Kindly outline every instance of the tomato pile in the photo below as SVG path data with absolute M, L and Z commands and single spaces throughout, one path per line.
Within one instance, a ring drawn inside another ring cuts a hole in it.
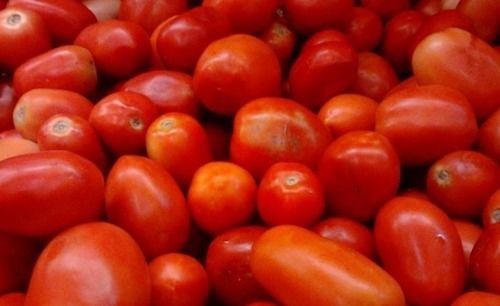
M 333 306 L 338 305 L 437 306 L 500 305 L 500 0 L 4 0 L 0 2 L 0 306 L 104 306 L 219 306 Z

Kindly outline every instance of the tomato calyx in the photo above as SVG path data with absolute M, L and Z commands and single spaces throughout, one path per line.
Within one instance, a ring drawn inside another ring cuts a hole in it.
M 18 13 L 16 12 L 6 18 L 6 23 L 11 26 L 15 26 L 19 24 L 22 20 L 22 16 Z
M 437 167 L 433 175 L 436 181 L 439 186 L 450 186 L 452 182 L 452 177 L 451 177 L 449 172 L 447 169 L 439 167 Z

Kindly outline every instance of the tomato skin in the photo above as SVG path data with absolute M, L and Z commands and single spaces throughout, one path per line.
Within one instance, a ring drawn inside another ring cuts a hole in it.
M 308 37 L 306 41 L 302 45 L 301 52 L 304 52 L 307 48 L 325 43 L 330 42 L 336 42 L 346 44 L 352 44 L 352 43 L 345 33 L 339 30 L 331 29 L 327 29 L 316 32 Z
M 102 21 L 111 19 L 115 19 L 117 18 L 121 3 L 121 0 L 83 0 L 82 2 L 95 16 L 98 21 Z
M 494 224 L 485 228 L 474 246 L 470 256 L 470 269 L 472 276 L 474 286 L 479 289 L 482 289 L 491 293 L 500 294 L 500 286 L 498 282 L 500 275 L 500 267 L 498 263 L 500 259 L 500 224 Z
M 496 190 L 490 197 L 486 203 L 483 209 L 482 216 L 482 222 L 483 226 L 487 227 L 491 225 L 496 223 L 500 223 L 500 190 Z
M 2 46 L 0 50 L 0 68 L 6 69 L 12 71 L 24 62 L 32 57 L 47 51 L 51 48 L 51 38 L 46 26 L 41 16 L 35 12 L 24 9 L 9 8 L 0 11 L 0 42 Z
M 383 31 L 383 24 L 380 16 L 371 10 L 364 7 L 354 7 L 353 16 L 350 22 L 347 24 L 346 35 L 350 40 L 357 51 L 370 51 L 375 49 L 378 45 L 382 37 Z
M 452 302 L 450 306 L 470 306 L 475 305 L 490 306 L 494 306 L 499 305 L 500 301 L 500 295 L 488 292 L 480 291 L 469 291 L 464 293 L 458 297 Z
M 290 97 L 313 110 L 317 110 L 330 98 L 345 91 L 351 85 L 355 78 L 357 69 L 358 61 L 357 53 L 352 44 L 337 42 L 325 42 L 323 43 L 309 46 L 304 48 L 292 65 L 289 75 Z
M 250 258 L 254 242 L 265 232 L 266 228 L 259 226 L 243 226 L 226 231 L 214 238 L 210 244 L 206 254 L 206 261 L 205 266 L 213 290 L 217 299 L 225 305 L 234 306 L 243 306 L 254 301 L 270 299 L 267 293 L 256 280 L 252 272 L 250 265 Z
M 20 292 L 12 292 L 14 293 L 10 293 L 3 295 L 0 296 L 0 306 L 24 306 L 25 296 L 25 294 Z
M 409 87 L 398 91 L 386 97 L 380 104 L 377 110 L 375 130 L 386 136 L 391 142 L 397 151 L 403 165 L 423 165 L 428 164 L 453 151 L 470 148 L 476 137 L 478 128 L 473 110 L 467 98 L 458 91 L 448 87 L 437 85 L 426 85 L 428 86 Z
M 474 27 L 479 37 L 487 42 L 492 43 L 499 37 L 500 31 L 500 23 L 498 17 L 500 14 L 500 5 L 498 1 L 492 0 L 473 1 L 469 0 L 462 0 L 458 2 L 456 9 L 471 20 Z
M 75 39 L 74 44 L 80 46 L 84 47 L 90 51 L 94 59 L 98 71 L 104 75 L 115 78 L 124 78 L 132 76 L 146 67 L 150 53 L 149 35 L 142 27 L 135 23 L 130 21 L 118 20 L 113 19 L 111 20 L 101 21 L 88 26 L 81 31 Z
M 480 236 L 482 232 L 482 227 L 475 223 L 468 221 L 460 219 L 453 219 L 453 222 L 461 239 L 464 255 L 466 267 L 466 287 L 470 284 L 471 280 L 470 269 L 470 255 L 475 244 Z
M 157 163 L 145 157 L 128 155 L 120 157 L 114 164 L 107 178 L 105 194 L 105 203 L 106 213 L 110 221 L 124 229 L 135 239 L 147 258 L 151 259 L 168 252 L 176 252 L 181 250 L 188 238 L 190 225 L 189 214 L 184 195 L 171 175 Z
M 149 271 L 152 285 L 151 306 L 201 306 L 205 305 L 208 298 L 210 288 L 207 273 L 202 265 L 195 259 L 187 255 L 179 253 L 169 253 L 157 257 L 149 263 Z
M 128 305 L 147 306 L 150 302 L 150 280 L 148 272 L 148 266 L 140 249 L 134 240 L 122 229 L 112 224 L 101 222 L 92 222 L 78 225 L 67 230 L 54 237 L 46 246 L 37 260 L 26 295 L 25 306 L 62 305 Z
M 19 138 L 9 137 L 4 139 L 0 139 L 0 161 L 11 157 L 20 155 L 28 153 L 34 153 L 40 151 L 39 145 L 35 142 L 24 138 Z
M 500 109 L 490 115 L 481 125 L 479 129 L 478 141 L 479 151 L 489 156 L 494 159 L 500 164 Z
M 413 54 L 412 63 L 414 74 L 419 84 L 441 84 L 458 90 L 466 96 L 472 105 L 478 119 L 484 119 L 500 107 L 500 71 L 500 54 L 488 44 L 465 30 L 453 28 L 448 29 L 429 35 L 418 44 Z
M 58 114 L 70 114 L 79 116 L 86 120 L 89 116 L 93 107 L 92 102 L 83 96 L 72 91 L 57 89 L 49 89 L 41 88 L 31 90 L 22 95 L 18 100 L 13 112 L 13 119 L 15 127 L 21 134 L 25 138 L 36 141 L 39 130 L 43 123 L 52 116 Z
M 280 91 L 281 75 L 281 69 L 279 61 L 272 48 L 260 39 L 246 34 L 234 34 L 212 42 L 204 51 L 199 59 L 193 75 L 193 83 L 195 91 L 205 107 L 216 113 L 224 115 L 232 115 L 248 101 L 261 97 L 277 95 Z
M 292 57 L 296 47 L 298 43 L 298 39 L 297 34 L 290 29 L 288 25 L 278 19 L 273 21 L 269 27 L 265 31 L 261 33 L 259 37 L 265 42 L 273 49 L 279 60 L 281 64 L 281 68 L 283 75 L 286 75 L 291 64 Z
M 500 167 L 494 160 L 476 151 L 454 151 L 444 156 L 433 164 L 430 168 L 427 177 L 427 192 L 433 202 L 449 214 L 454 216 L 473 219 L 477 219 L 481 217 L 482 210 L 488 199 L 500 186 Z
M 74 45 L 64 45 L 50 50 L 37 56 L 33 57 L 25 62 L 16 69 L 13 76 L 13 86 L 16 93 L 19 96 L 32 89 L 40 88 L 63 89 L 73 91 L 82 95 L 87 96 L 91 94 L 95 91 L 97 83 L 97 73 L 92 54 L 86 49 L 82 47 Z
M 396 194 L 400 183 L 401 172 L 399 159 L 395 150 L 387 138 L 380 133 L 369 131 L 354 131 L 345 134 L 333 141 L 325 150 L 319 162 L 318 173 L 326 192 L 327 206 L 330 213 L 351 218 L 355 220 L 363 222 L 372 220 L 381 206 Z
M 300 162 L 314 170 L 322 153 L 331 140 L 329 132 L 314 113 L 295 101 L 283 98 L 269 98 L 255 99 L 239 110 L 235 117 L 233 125 L 233 132 L 230 145 L 230 154 L 231 160 L 247 169 L 256 178 L 261 178 L 268 167 L 277 162 Z
M 1 79 L 0 82 L 0 131 L 3 131 L 14 128 L 12 115 L 14 107 L 17 102 L 14 96 L 15 96 L 14 90 L 11 84 L 6 80 Z
M 102 172 L 93 163 L 78 155 L 67 151 L 43 151 L 15 157 L 0 162 L 0 230 L 30 236 L 42 236 L 51 235 L 79 223 L 98 219 L 103 210 L 104 188 L 104 180 Z
M 410 5 L 410 0 L 389 0 L 391 1 L 385 0 L 361 0 L 361 4 L 362 6 L 372 10 L 378 14 L 383 18 L 389 18 L 405 10 L 409 9 Z
M 460 238 L 454 224 L 442 210 L 430 202 L 421 199 L 409 197 L 396 197 L 386 203 L 379 212 L 375 220 L 374 233 L 377 249 L 385 270 L 393 276 L 401 286 L 404 292 L 408 303 L 412 305 L 447 305 L 463 291 L 465 280 L 465 260 Z M 439 260 L 446 257 L 446 261 Z
M 253 245 L 251 257 L 251 268 L 257 280 L 280 304 L 292 306 L 301 305 L 333 306 L 338 305 L 405 305 L 403 293 L 400 287 L 392 277 L 370 260 L 356 251 L 330 240 L 324 238 L 306 229 L 291 225 L 280 225 L 267 230 Z M 315 279 L 306 286 L 302 285 L 304 279 Z

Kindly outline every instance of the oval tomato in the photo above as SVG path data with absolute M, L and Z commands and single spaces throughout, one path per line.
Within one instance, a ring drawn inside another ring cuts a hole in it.
M 470 255 L 472 251 L 475 244 L 480 236 L 482 232 L 482 228 L 478 224 L 463 220 L 454 219 L 453 221 L 461 240 L 465 259 L 466 267 L 466 275 L 467 273 L 466 280 L 467 280 L 466 284 L 469 285 L 470 279 Z
M 456 9 L 471 20 L 477 33 L 477 35 L 487 42 L 493 42 L 500 36 L 500 22 L 498 16 L 500 16 L 500 3 L 495 0 L 484 0 L 480 1 L 468 0 L 459 0 Z
M 383 31 L 383 24 L 380 16 L 370 9 L 363 7 L 354 7 L 353 16 L 346 28 L 346 35 L 350 40 L 357 51 L 370 51 L 375 49 L 378 45 L 382 37 Z
M 458 297 L 452 302 L 450 306 L 470 306 L 474 305 L 491 306 L 495 306 L 500 305 L 500 295 L 488 292 L 480 291 L 469 291 L 464 293 Z
M 0 139 L 0 161 L 11 157 L 25 154 L 30 153 L 34 153 L 40 151 L 40 147 L 37 143 L 24 138 L 8 137 L 4 139 Z
M 479 289 L 482 289 L 496 294 L 500 294 L 500 285 L 498 281 L 500 277 L 500 265 L 497 264 L 500 260 L 500 224 L 493 224 L 485 228 L 474 246 L 470 256 L 470 269 L 474 286 Z

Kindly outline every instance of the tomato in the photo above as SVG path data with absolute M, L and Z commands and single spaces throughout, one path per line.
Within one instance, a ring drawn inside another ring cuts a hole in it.
M 364 7 L 355 7 L 352 18 L 348 24 L 346 30 L 346 34 L 355 48 L 359 51 L 370 51 L 375 49 L 378 45 L 382 37 L 383 31 L 383 24 L 380 16 L 371 10 Z
M 11 157 L 29 153 L 34 153 L 40 151 L 39 145 L 37 143 L 27 139 L 21 138 L 8 138 L 4 139 L 0 139 L 0 161 Z
M 97 73 L 92 54 L 86 49 L 82 47 L 74 45 L 64 45 L 50 50 L 37 56 L 33 57 L 25 62 L 16 69 L 13 76 L 13 86 L 16 93 L 19 96 L 32 89 L 39 88 L 64 89 L 72 91 L 86 96 L 91 95 L 95 91 L 97 84 Z
M 479 37 L 484 40 L 491 43 L 498 39 L 500 32 L 500 24 L 498 16 L 500 16 L 500 2 L 493 0 L 474 1 L 468 0 L 462 0 L 458 2 L 456 9 L 470 19 Z
M 482 220 L 483 226 L 487 227 L 491 225 L 496 223 L 500 223 L 500 190 L 496 190 L 489 198 L 485 205 L 483 209 L 482 216 Z
M 482 291 L 469 291 L 464 293 L 458 297 L 452 302 L 450 306 L 468 306 L 475 305 L 490 306 L 494 306 L 499 305 L 500 301 L 500 295 Z
M 372 10 L 378 14 L 383 18 L 388 18 L 392 17 L 405 10 L 409 9 L 410 4 L 410 0 L 361 0 L 361 4 L 362 6 Z
M 186 114 L 174 112 L 170 112 L 162 115 L 155 119 L 146 132 L 146 143 L 147 155 L 152 159 L 160 163 L 175 179 L 179 183 L 183 190 L 187 189 L 196 170 L 213 159 L 210 147 L 206 133 L 200 123 L 194 118 Z
M 393 276 L 401 286 L 405 294 L 407 302 L 412 305 L 447 305 L 463 291 L 465 280 L 465 260 L 460 238 L 455 226 L 449 217 L 439 208 L 430 202 L 416 198 L 408 197 L 396 197 L 385 204 L 376 217 L 374 231 L 376 246 L 385 270 Z
M 494 159 L 500 164 L 500 109 L 498 109 L 487 118 L 481 125 L 479 129 L 478 142 L 479 148 L 478 150 Z
M 279 4 L 279 0 L 255 0 L 251 1 L 241 0 L 203 0 L 201 5 L 213 7 L 228 17 L 231 23 L 233 30 L 238 33 L 258 34 L 268 27 L 272 22 Z
M 317 110 L 329 99 L 336 95 L 346 91 L 355 79 L 358 62 L 358 58 L 357 53 L 352 44 L 339 42 L 325 42 L 314 45 L 310 45 L 302 50 L 291 67 L 289 77 L 290 94 L 291 98 L 299 102 L 312 110 Z
M 257 239 L 253 246 L 250 260 L 252 271 L 258 281 L 280 304 L 292 306 L 301 305 L 333 306 L 338 305 L 405 305 L 403 293 L 397 282 L 380 267 L 364 256 L 346 246 L 324 238 L 306 229 L 291 225 L 280 225 L 269 229 Z M 313 280 L 304 285 L 304 279 Z
M 26 295 L 25 306 L 58 305 L 126 305 L 147 306 L 150 302 L 150 278 L 148 272 L 148 266 L 140 249 L 134 240 L 123 229 L 108 223 L 98 222 L 80 224 L 65 231 L 54 237 L 46 246 L 37 260 Z
M 132 21 L 142 26 L 148 33 L 152 33 L 155 28 L 163 21 L 173 16 L 181 13 L 187 10 L 187 0 L 122 0 L 118 16 L 119 19 Z
M 500 167 L 494 160 L 478 152 L 472 151 L 455 151 L 444 156 L 433 164 L 430 168 L 427 177 L 427 192 L 433 202 L 438 205 L 449 214 L 455 216 L 476 219 L 480 218 L 483 209 L 488 199 L 500 186 Z
M 245 305 L 248 306 L 278 306 L 277 304 L 270 302 L 260 301 L 256 301 L 258 302 L 253 302 L 249 304 Z
M 14 96 L 15 94 L 12 85 L 8 81 L 0 79 L 0 131 L 4 131 L 9 129 L 14 128 L 12 115 L 14 107 L 17 102 Z
M 169 69 L 184 71 L 189 73 L 193 71 L 199 58 L 206 47 L 212 42 L 231 34 L 232 30 L 230 22 L 226 15 L 211 6 L 197 7 L 183 13 L 170 18 L 159 26 L 156 42 L 152 47 L 157 49 L 158 54 L 164 66 Z
M 0 42 L 2 46 L 0 50 L 0 69 L 4 69 L 12 71 L 25 61 L 35 56 L 48 51 L 51 47 L 51 39 L 50 34 L 41 16 L 35 12 L 24 9 L 9 8 L 0 11 Z
M 25 294 L 20 292 L 12 292 L 14 293 L 10 293 L 3 295 L 0 296 L 0 306 L 24 306 L 25 298 Z
M 121 3 L 121 0 L 83 0 L 82 2 L 95 16 L 98 21 L 102 21 L 111 19 L 115 19 L 117 18 Z
M 352 43 L 345 33 L 338 30 L 332 29 L 324 29 L 326 30 L 321 30 L 310 35 L 303 43 L 301 47 L 301 52 L 304 52 L 307 48 L 325 43 L 330 42 L 336 42 L 346 44 L 352 44 Z
M 200 109 L 200 102 L 193 89 L 193 80 L 191 76 L 185 73 L 169 70 L 157 70 L 155 71 L 148 71 L 137 75 L 124 82 L 119 88 L 124 91 L 129 91 L 142 94 L 149 98 L 159 109 L 160 113 L 173 112 L 180 112 L 188 114 L 192 116 L 198 116 Z
M 279 60 L 281 64 L 281 68 L 283 75 L 287 74 L 295 49 L 298 44 L 298 39 L 297 34 L 290 29 L 288 25 L 276 19 L 268 28 L 261 33 L 259 37 L 265 42 L 273 49 Z
M 321 155 L 331 139 L 329 132 L 316 115 L 306 108 L 293 100 L 269 97 L 253 100 L 239 110 L 234 119 L 233 130 L 230 146 L 230 154 L 231 160 L 247 169 L 254 177 L 260 178 L 271 165 L 277 162 L 297 162 L 302 163 L 314 170 Z
M 463 220 L 458 219 L 454 219 L 453 222 L 455 226 L 460 237 L 463 249 L 465 260 L 467 277 L 466 275 L 466 285 L 470 285 L 470 267 L 469 269 L 470 263 L 470 255 L 475 244 L 480 236 L 482 232 L 482 228 L 478 224 Z
M 318 112 L 318 117 L 330 131 L 332 138 L 336 138 L 350 131 L 363 130 L 374 130 L 375 126 L 375 115 L 378 104 L 375 100 L 365 96 L 357 94 L 340 94 L 332 98 L 325 103 Z
M 301 34 L 306 35 L 329 28 L 342 29 L 346 27 L 354 14 L 354 0 L 315 0 L 311 1 L 299 0 L 284 0 L 284 10 L 286 19 L 290 22 L 291 27 Z
M 352 219 L 341 217 L 331 217 L 324 219 L 314 225 L 311 230 L 323 237 L 349 247 L 355 250 L 369 258 L 375 260 L 377 256 L 376 252 L 375 243 L 372 231 L 365 225 Z
M 325 188 L 328 210 L 336 215 L 349 217 L 362 222 L 372 220 L 380 207 L 397 193 L 400 182 L 400 163 L 396 152 L 387 138 L 380 133 L 369 131 L 354 131 L 343 135 L 332 142 L 325 150 L 319 162 L 318 170 L 319 176 Z
M 151 293 L 151 306 L 160 306 L 164 305 L 175 306 L 201 306 L 206 305 L 209 293 L 209 282 L 207 273 L 202 265 L 195 259 L 187 255 L 178 253 L 169 253 L 157 257 L 149 263 L 149 271 L 151 279 L 152 292 Z
M 13 129 L 8 129 L 10 130 L 6 130 L 0 133 L 0 139 L 18 138 L 23 138 L 22 136 L 17 130 Z
M 265 231 L 265 227 L 255 226 L 244 226 L 225 231 L 213 239 L 209 246 L 206 256 L 206 261 L 205 266 L 212 288 L 217 300 L 225 305 L 232 306 L 243 306 L 255 301 L 270 299 L 267 293 L 256 280 L 252 272 L 250 265 L 250 257 L 254 243 Z
M 82 117 L 86 120 L 89 116 L 93 106 L 92 102 L 83 96 L 71 91 L 59 89 L 44 89 L 40 88 L 31 90 L 22 95 L 17 102 L 13 112 L 13 119 L 15 127 L 22 135 L 25 138 L 36 141 L 38 132 L 42 124 L 50 117 L 57 114 L 70 114 Z
M 188 239 L 190 225 L 188 208 L 183 193 L 171 175 L 159 164 L 145 157 L 137 156 L 122 156 L 114 164 L 107 178 L 105 194 L 105 200 L 106 214 L 110 222 L 119 226 L 125 230 L 135 239 L 147 258 L 153 258 L 166 253 L 180 251 Z
M 324 191 L 321 182 L 315 173 L 305 165 L 298 163 L 292 163 L 278 162 L 271 166 L 264 174 L 259 184 L 257 198 L 257 206 L 259 215 L 265 223 L 270 225 L 291 224 L 306 227 L 310 226 L 319 220 L 324 213 L 325 207 Z
M 212 42 L 204 51 L 199 59 L 193 75 L 193 83 L 195 91 L 205 107 L 216 113 L 224 115 L 233 115 L 240 108 L 249 101 L 260 97 L 277 95 L 280 89 L 281 75 L 281 70 L 279 61 L 273 50 L 264 42 L 256 37 L 245 34 L 234 34 Z
M 102 173 L 93 163 L 78 155 L 67 151 L 44 151 L 10 158 L 0 162 L 0 230 L 30 236 L 45 236 L 54 234 L 64 229 L 83 222 L 98 219 L 103 211 L 104 187 L 104 178 Z
M 63 0 L 46 0 L 42 1 L 34 0 L 11 0 L 7 3 L 9 8 L 19 8 L 33 11 L 39 14 L 43 19 L 49 30 L 56 45 L 71 44 L 80 31 L 87 26 L 97 21 L 95 16 L 81 1 Z
M 414 74 L 419 84 L 441 84 L 458 90 L 466 96 L 472 105 L 478 119 L 484 119 L 500 107 L 500 71 L 500 54 L 491 46 L 469 32 L 456 28 L 450 28 L 430 35 L 420 42 L 413 53 L 412 64 Z
M 430 85 L 426 86 L 410 87 L 398 91 L 386 97 L 380 104 L 377 110 L 375 130 L 387 137 L 395 148 L 401 160 L 403 165 L 424 165 L 432 162 L 453 151 L 470 148 L 476 137 L 478 128 L 472 107 L 467 98 L 458 91 L 451 88 L 439 85 Z
M 500 294 L 500 284 L 497 282 L 500 277 L 500 267 L 498 263 L 500 259 L 500 224 L 494 224 L 485 228 L 474 246 L 470 256 L 470 270 L 472 275 L 473 283 L 476 288 L 485 290 L 496 294 Z

